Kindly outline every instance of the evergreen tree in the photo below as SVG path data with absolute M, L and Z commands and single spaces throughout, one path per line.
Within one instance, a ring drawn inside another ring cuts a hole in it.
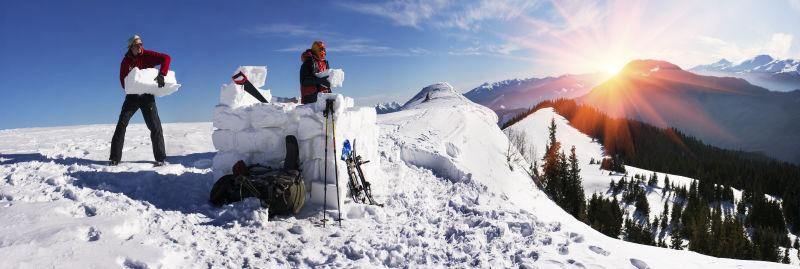
M 785 264 L 789 264 L 790 262 L 789 254 L 789 250 L 787 247 L 784 252 L 783 257 L 781 260 L 781 263 Z
M 553 118 L 551 122 L 549 129 L 548 127 L 550 140 L 547 145 L 542 165 L 543 183 L 545 187 L 545 192 L 556 202 L 560 201 L 561 189 L 560 182 L 558 182 L 560 163 L 559 155 L 560 149 L 560 144 L 556 139 L 556 126 Z
M 567 205 L 567 210 L 577 218 L 581 220 L 585 220 L 586 216 L 585 199 L 585 195 L 580 174 L 580 169 L 574 146 L 572 146 L 569 158 L 569 168 L 567 174 L 565 187 L 566 198 L 565 205 Z
M 671 242 L 670 246 L 672 249 L 681 250 L 683 249 L 683 241 L 679 227 L 673 226 L 671 231 L 670 232 Z

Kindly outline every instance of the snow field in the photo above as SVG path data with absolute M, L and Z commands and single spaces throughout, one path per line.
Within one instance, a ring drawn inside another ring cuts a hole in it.
M 297 216 L 269 220 L 254 198 L 218 208 L 208 205 L 208 192 L 216 179 L 211 175 L 210 160 L 215 154 L 212 142 L 212 125 L 207 123 L 164 124 L 164 133 L 171 166 L 154 168 L 147 130 L 141 123 L 129 126 L 123 163 L 115 167 L 104 166 L 114 125 L 0 130 L 0 258 L 0 268 L 119 268 L 305 268 L 318 267 L 353 268 L 395 267 L 609 268 L 791 268 L 780 264 L 715 258 L 686 251 L 676 251 L 633 244 L 605 237 L 572 218 L 538 191 L 523 173 L 510 171 L 502 159 L 507 140 L 482 109 L 453 95 L 429 100 L 413 108 L 380 116 L 375 159 L 368 163 L 380 172 L 368 175 L 378 201 L 387 204 L 383 207 L 354 204 L 341 213 L 347 218 L 342 225 L 319 226 L 320 211 L 308 207 Z M 438 167 L 454 167 L 469 177 L 436 176 Z M 425 153 L 401 154 L 402 150 L 413 146 Z M 435 163 L 422 162 L 421 154 L 427 154 Z
M 125 90 L 126 94 L 151 94 L 158 97 L 169 95 L 177 91 L 181 85 L 177 84 L 174 71 L 168 71 L 167 75 L 163 78 L 165 83 L 164 87 L 159 88 L 155 79 L 159 72 L 159 70 L 155 68 L 139 69 L 138 67 L 134 67 L 124 79 L 125 85 Z
M 324 192 L 328 188 L 327 204 L 329 209 L 343 208 L 351 203 L 347 196 L 347 183 L 349 179 L 344 161 L 340 159 L 341 148 L 345 140 L 355 141 L 358 154 L 374 163 L 368 163 L 361 166 L 367 176 L 378 176 L 378 165 L 377 144 L 378 130 L 375 109 L 370 107 L 354 107 L 354 99 L 338 94 L 319 94 L 317 103 L 302 105 L 291 103 L 250 103 L 244 96 L 250 96 L 241 89 L 229 90 L 236 86 L 223 86 L 219 105 L 214 108 L 214 125 L 217 129 L 211 134 L 214 146 L 218 152 L 213 161 L 213 174 L 215 179 L 230 173 L 234 163 L 240 159 L 249 164 L 258 163 L 272 167 L 281 167 L 286 153 L 285 137 L 292 134 L 298 139 L 300 164 L 308 192 L 306 204 L 320 206 L 326 204 Z M 335 139 L 332 125 L 326 127 L 323 112 L 328 99 L 334 100 L 334 104 L 332 117 L 335 121 Z M 254 70 L 263 71 L 263 75 L 252 75 L 256 78 L 266 77 L 266 69 L 250 68 L 239 68 L 251 79 L 249 72 Z M 335 165 L 338 165 L 339 207 L 337 206 Z M 329 128 L 328 147 L 327 164 L 325 162 L 326 143 L 325 128 Z M 332 147 L 335 140 L 336 156 Z M 262 86 L 264 81 L 255 81 Z M 327 182 L 325 171 L 327 165 Z

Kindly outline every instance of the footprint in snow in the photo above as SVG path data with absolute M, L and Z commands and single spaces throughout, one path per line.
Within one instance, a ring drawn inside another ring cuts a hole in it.
M 299 225 L 295 224 L 297 225 L 295 225 L 289 229 L 288 230 L 290 233 L 300 235 L 305 234 L 305 231 L 303 227 Z
M 569 248 L 568 244 L 559 244 L 558 246 L 558 250 L 559 254 L 564 255 L 565 255 L 569 254 Z
M 584 241 L 584 236 L 578 233 L 570 232 L 569 231 L 568 236 L 572 242 L 579 243 L 585 242 Z
M 644 261 L 632 258 L 631 257 L 630 261 L 632 265 L 638 269 L 648 269 L 650 268 Z
M 90 242 L 96 241 L 100 239 L 101 232 L 94 227 L 89 227 L 85 229 L 84 230 L 83 228 L 79 234 L 79 238 L 85 241 Z
M 609 256 L 610 254 L 611 253 L 607 251 L 600 247 L 596 246 L 589 246 L 589 248 L 592 252 L 605 256 Z

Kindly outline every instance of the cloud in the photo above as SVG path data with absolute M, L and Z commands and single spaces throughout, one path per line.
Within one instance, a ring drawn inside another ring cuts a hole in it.
M 315 30 L 309 29 L 304 26 L 295 24 L 283 23 L 278 23 L 276 24 L 264 25 L 247 28 L 243 29 L 245 33 L 256 35 L 287 35 L 297 37 L 320 37 L 328 35 Z
M 417 47 L 405 49 L 394 48 L 377 44 L 377 42 L 369 39 L 359 38 L 354 38 L 350 39 L 342 39 L 326 40 L 326 43 L 329 53 L 349 53 L 354 54 L 357 56 L 398 56 L 403 57 L 427 55 L 431 53 L 426 49 Z M 298 44 L 288 47 L 274 50 L 278 52 L 302 52 L 309 48 L 309 45 L 304 45 Z
M 751 58 L 757 55 L 763 54 L 767 54 L 780 59 L 791 58 L 795 56 L 791 54 L 791 50 L 793 42 L 793 35 L 785 33 L 773 33 L 768 40 L 758 42 L 753 45 L 747 47 L 743 47 L 731 42 L 729 42 L 716 38 L 705 36 L 698 37 L 701 44 L 700 51 L 712 57 L 708 62 L 717 60 L 723 58 L 736 62 Z
M 262 25 L 243 29 L 243 32 L 252 35 L 261 36 L 263 35 L 302 38 L 309 40 L 324 40 L 328 46 L 328 50 L 331 52 L 353 53 L 359 56 L 411 56 L 426 55 L 430 52 L 422 48 L 418 48 L 399 49 L 381 45 L 377 41 L 367 38 L 356 37 L 332 31 L 327 31 L 313 30 L 303 25 L 284 23 L 276 23 L 278 24 Z M 281 52 L 301 52 L 309 48 L 311 44 L 296 44 L 288 47 L 277 49 L 274 51 Z
M 493 45 L 481 45 L 471 46 L 463 48 L 455 48 L 451 47 L 449 53 L 447 54 L 457 56 L 484 55 L 511 55 L 515 51 L 519 50 L 521 48 L 519 46 L 513 43 L 505 43 L 507 44 Z
M 792 8 L 796 11 L 800 12 L 800 0 L 788 0 L 789 3 Z
M 445 0 L 436 0 L 432 1 L 418 0 L 405 0 L 401 1 L 392 1 L 381 3 L 362 3 L 342 2 L 339 6 L 358 12 L 366 14 L 390 19 L 396 25 L 420 28 L 422 21 L 433 16 L 437 10 L 447 5 L 449 1 Z
M 366 14 L 385 18 L 390 20 L 393 24 L 421 29 L 426 25 L 436 28 L 452 28 L 464 30 L 476 30 L 481 28 L 481 22 L 492 20 L 506 21 L 521 16 L 537 5 L 538 1 L 525 0 L 503 1 L 485 0 L 469 3 L 462 1 L 440 0 L 427 1 L 413 0 L 395 0 L 379 3 L 358 3 L 348 2 L 338 4 L 343 8 Z

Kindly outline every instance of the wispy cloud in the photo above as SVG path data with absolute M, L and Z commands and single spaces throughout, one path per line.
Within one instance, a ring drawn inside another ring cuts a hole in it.
M 390 19 L 396 25 L 420 28 L 422 23 L 436 14 L 437 11 L 448 5 L 450 1 L 446 0 L 435 0 L 431 1 L 419 0 L 405 0 L 401 1 L 392 1 L 380 3 L 365 3 L 343 2 L 339 3 L 341 7 L 362 13 Z
M 747 59 L 760 54 L 768 54 L 774 57 L 782 59 L 796 57 L 799 55 L 791 55 L 791 49 L 793 44 L 794 36 L 786 33 L 772 33 L 768 39 L 758 42 L 752 46 L 742 47 L 732 42 L 728 42 L 717 38 L 706 36 L 702 36 L 698 37 L 701 47 L 708 50 L 702 52 L 715 58 L 710 60 L 716 60 L 723 58 L 734 61 L 739 61 Z
M 287 35 L 295 37 L 314 37 L 327 36 L 327 34 L 316 30 L 311 30 L 304 26 L 295 24 L 283 23 L 276 23 L 278 24 L 273 24 L 256 26 L 247 28 L 244 29 L 244 32 L 251 34 L 258 35 L 262 35 L 266 34 L 271 35 Z
M 271 36 L 280 36 L 294 38 L 301 38 L 312 40 L 324 40 L 326 43 L 330 52 L 336 52 L 351 53 L 361 56 L 416 56 L 429 54 L 429 51 L 421 48 L 414 48 L 400 49 L 381 45 L 376 41 L 368 38 L 356 37 L 333 31 L 328 31 L 314 30 L 302 25 L 285 23 L 280 23 L 276 24 L 264 25 L 242 29 L 245 33 L 258 36 L 266 35 Z M 302 52 L 310 47 L 310 40 L 309 44 L 297 44 L 287 47 L 274 50 L 278 52 Z
M 448 53 L 450 55 L 460 56 L 479 55 L 511 55 L 515 51 L 519 50 L 521 48 L 517 45 L 512 43 L 505 43 L 507 44 L 493 45 L 480 45 L 470 46 L 462 48 L 457 48 L 451 47 Z
M 359 3 L 349 2 L 339 3 L 341 7 L 358 12 L 388 19 L 396 25 L 411 27 L 421 29 L 425 26 L 429 26 L 437 28 L 454 28 L 464 30 L 475 30 L 481 28 L 481 22 L 493 20 L 504 21 L 518 17 L 524 14 L 537 5 L 539 1 L 523 0 L 504 1 L 488 0 L 483 0 L 468 3 L 463 1 L 439 0 L 428 1 L 420 0 L 394 0 L 377 3 Z
M 795 11 L 800 12 L 800 0 L 788 0 L 788 1 L 790 5 Z

